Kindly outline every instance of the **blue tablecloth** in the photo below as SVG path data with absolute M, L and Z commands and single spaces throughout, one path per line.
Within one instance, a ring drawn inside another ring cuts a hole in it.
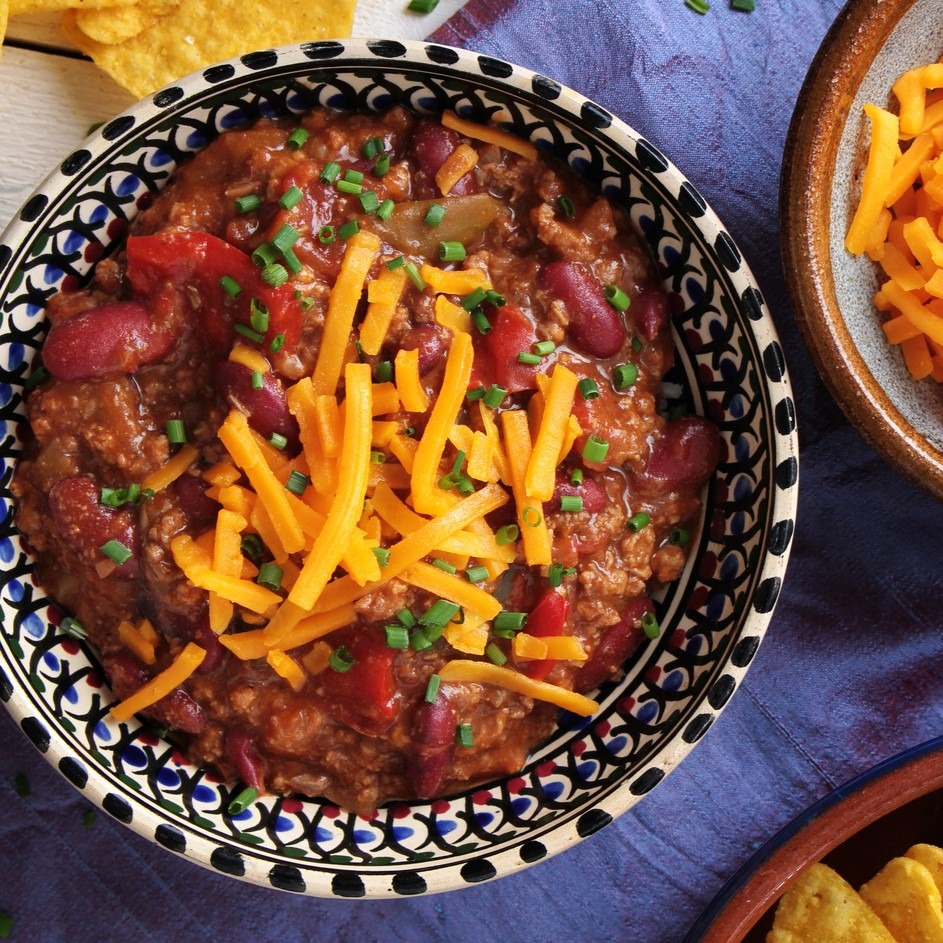
M 791 563 L 771 627 L 744 684 L 714 727 L 688 759 L 634 809 L 572 850 L 511 877 L 439 896 L 381 901 L 321 901 L 244 885 L 180 860 L 101 814 L 87 825 L 87 802 L 50 768 L 4 712 L 0 718 L 0 908 L 14 915 L 13 941 L 136 942 L 172 940 L 271 941 L 542 943 L 551 939 L 627 943 L 670 943 L 681 940 L 703 907 L 749 855 L 810 802 L 874 763 L 943 731 L 943 670 L 936 563 L 943 507 L 886 466 L 850 426 L 825 390 L 804 348 L 787 297 L 779 253 L 777 202 L 781 157 L 793 105 L 817 46 L 840 9 L 841 0 L 757 0 L 755 13 L 739 13 L 720 0 L 702 17 L 677 0 L 472 0 L 434 38 L 522 64 L 569 85 L 625 119 L 665 152 L 709 200 L 743 250 L 768 301 L 785 349 L 797 403 L 801 444 L 801 499 Z M 32 789 L 25 799 L 14 790 L 14 776 L 23 771 Z

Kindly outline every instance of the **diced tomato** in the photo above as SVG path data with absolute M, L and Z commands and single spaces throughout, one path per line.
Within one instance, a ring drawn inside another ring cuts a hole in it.
M 530 352 L 536 338 L 533 322 L 517 308 L 505 306 L 496 310 L 490 318 L 492 329 L 488 334 L 473 331 L 475 355 L 470 385 L 490 387 L 493 383 L 506 389 L 511 393 L 536 389 L 536 376 L 539 366 L 519 363 L 518 354 L 522 352 Z
M 393 669 L 396 650 L 388 647 L 380 631 L 358 628 L 341 630 L 331 635 L 331 641 L 335 649 L 344 646 L 355 663 L 346 671 L 340 672 L 331 667 L 326 668 L 318 677 L 320 693 L 330 704 L 334 716 L 343 723 L 368 736 L 379 736 L 390 726 L 397 714 L 399 703 Z
M 127 241 L 127 273 L 136 295 L 149 298 L 158 308 L 183 304 L 196 308 L 208 342 L 214 349 L 229 350 L 235 322 L 249 326 L 249 308 L 252 298 L 258 299 L 269 311 L 269 327 L 265 337 L 268 343 L 278 334 L 285 334 L 285 347 L 290 350 L 296 346 L 300 335 L 300 311 L 290 283 L 273 289 L 262 281 L 259 270 L 248 255 L 218 237 L 202 232 L 171 232 L 145 236 L 129 237 Z M 242 289 L 237 299 L 231 298 L 220 285 L 220 279 L 228 274 Z M 195 305 L 191 297 L 194 291 L 198 300 Z
M 547 589 L 527 618 L 524 631 L 531 635 L 538 637 L 556 636 L 564 634 L 563 630 L 569 613 L 569 602 L 566 596 L 552 589 Z M 525 663 L 520 670 L 535 680 L 543 680 L 554 666 L 555 662 L 551 658 Z

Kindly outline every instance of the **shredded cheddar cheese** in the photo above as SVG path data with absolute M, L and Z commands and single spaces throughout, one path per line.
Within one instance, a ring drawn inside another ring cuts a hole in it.
M 205 657 L 206 651 L 191 641 L 176 657 L 169 667 L 165 669 L 153 678 L 132 695 L 111 708 L 110 713 L 117 721 L 126 722 L 135 714 L 152 706 L 186 681 L 197 669 Z
M 142 490 L 150 490 L 156 493 L 167 487 L 187 471 L 197 458 L 199 453 L 197 447 L 191 444 L 184 444 L 176 454 L 157 470 L 145 478 L 141 484 Z
M 448 195 L 458 182 L 478 164 L 478 153 L 473 148 L 466 144 L 460 144 L 446 159 L 435 174 L 435 180 L 438 187 L 443 196 Z
M 479 140 L 494 144 L 504 149 L 530 160 L 536 159 L 537 151 L 535 146 L 514 135 L 496 128 L 475 123 L 462 118 L 453 112 L 446 111 L 441 114 L 441 122 L 444 126 L 456 131 L 472 139 Z

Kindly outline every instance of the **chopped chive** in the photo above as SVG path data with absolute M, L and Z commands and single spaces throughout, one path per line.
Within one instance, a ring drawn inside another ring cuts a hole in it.
M 261 371 L 252 371 L 250 379 L 250 383 L 253 390 L 258 391 L 262 390 L 264 387 L 264 378 Z
M 584 400 L 590 400 L 599 397 L 599 389 L 595 379 L 588 377 L 579 380 L 578 387 L 579 392 Z
M 431 12 L 437 7 L 439 0 L 411 0 L 406 8 L 410 11 L 423 14 L 427 14 Z
M 371 450 L 369 458 L 370 458 L 370 464 L 379 465 L 385 463 L 387 459 L 384 452 L 377 450 Z
M 273 353 L 277 353 L 285 345 L 285 335 L 282 333 L 277 333 L 270 343 L 270 351 Z
M 265 552 L 265 547 L 259 535 L 255 534 L 246 534 L 241 539 L 240 545 L 241 551 L 247 558 L 253 561 L 259 560 Z
M 574 468 L 571 473 L 570 478 L 571 483 L 577 486 L 583 485 L 584 475 L 582 469 Z
M 647 612 L 640 618 L 641 626 L 647 638 L 652 639 L 657 639 L 660 634 L 660 627 L 655 614 L 651 612 Z
M 286 141 L 286 146 L 290 149 L 297 150 L 303 146 L 309 136 L 309 132 L 305 129 L 300 127 L 294 129 L 289 135 Z
M 519 529 L 517 525 L 512 524 L 502 526 L 495 534 L 495 539 L 498 544 L 503 546 L 512 543 L 518 539 L 519 533 Z
M 463 261 L 466 257 L 466 250 L 464 246 L 460 241 L 452 241 L 439 242 L 439 256 L 440 260 L 445 262 L 454 261 Z
M 575 214 L 575 206 L 573 200 L 568 196 L 564 195 L 558 198 L 557 203 L 562 215 L 567 219 L 572 219 Z
M 480 386 L 475 388 L 469 389 L 466 393 L 466 398 L 470 403 L 481 399 L 486 395 L 486 387 Z
M 282 252 L 283 262 L 288 271 L 294 274 L 300 273 L 302 269 L 301 263 L 294 252 L 292 248 L 287 248 Z
M 599 437 L 594 435 L 590 435 L 585 444 L 582 451 L 582 457 L 586 460 L 592 462 L 602 462 L 605 458 L 608 451 L 609 445 L 608 441 Z
M 523 628 L 527 617 L 527 612 L 516 612 L 503 610 L 493 619 L 493 627 L 496 629 L 519 631 Z
M 280 207 L 285 210 L 292 209 L 302 199 L 303 195 L 302 191 L 297 186 L 292 185 L 283 193 L 278 202 Z
M 267 562 L 261 565 L 259 572 L 256 578 L 256 583 L 273 591 L 277 591 L 280 589 L 284 573 L 283 569 L 275 563 Z
M 560 499 L 560 510 L 566 512 L 581 512 L 583 509 L 583 498 L 579 495 L 563 495 Z
M 507 661 L 507 657 L 501 649 L 493 642 L 489 642 L 485 649 L 485 656 L 494 664 L 498 666 L 503 666 Z
M 269 329 L 270 318 L 268 308 L 261 302 L 257 299 L 252 299 L 250 303 L 250 324 L 253 330 L 263 334 Z
M 293 469 L 285 483 L 285 488 L 295 495 L 300 496 L 304 493 L 311 481 L 309 477 L 296 469 Z
M 364 176 L 362 172 L 352 168 L 349 168 L 344 171 L 343 179 L 348 182 L 362 184 Z
M 260 208 L 262 204 L 261 197 L 256 194 L 250 194 L 235 199 L 234 204 L 236 212 L 241 213 L 251 212 Z
M 755 8 L 754 0 L 731 0 L 730 7 L 733 9 L 745 12 L 754 12 Z
M 439 558 L 437 558 L 432 561 L 432 565 L 446 573 L 455 574 L 456 570 L 455 566 Z
M 555 352 L 556 346 L 554 342 L 550 340 L 546 340 L 534 343 L 532 349 L 538 355 L 543 357 Z
M 387 647 L 395 649 L 404 650 L 409 648 L 409 634 L 408 629 L 405 625 L 390 624 L 385 626 L 386 642 Z
M 488 569 L 484 566 L 479 565 L 477 566 L 470 567 L 465 570 L 467 580 L 472 583 L 479 583 L 488 579 Z
M 564 573 L 564 569 L 562 565 L 558 563 L 552 563 L 548 569 L 548 582 L 550 586 L 555 588 L 560 586 L 562 583 Z
M 288 280 L 289 274 L 284 265 L 275 262 L 265 266 L 260 273 L 262 280 L 272 287 L 278 287 L 284 284 Z
M 610 284 L 604 288 L 604 295 L 609 304 L 618 311 L 622 312 L 628 309 L 630 302 L 629 296 L 618 286 L 614 284 Z
M 405 263 L 406 273 L 416 288 L 420 291 L 425 291 L 426 285 L 414 261 L 409 261 Z
M 341 171 L 340 165 L 332 161 L 325 165 L 319 175 L 319 180 L 326 185 L 332 185 Z
M 184 423 L 181 419 L 171 419 L 166 422 L 165 430 L 166 436 L 170 444 L 181 444 L 186 443 L 187 439 Z
M 264 335 L 248 326 L 237 322 L 233 326 L 233 330 L 246 338 L 255 342 L 260 343 L 264 341 Z
M 119 541 L 115 539 L 111 539 L 101 545 L 99 549 L 103 554 L 114 562 L 119 565 L 123 564 L 133 556 L 133 552 L 129 548 Z
M 373 137 L 364 142 L 362 149 L 363 156 L 367 159 L 372 159 L 384 151 L 385 147 L 382 137 Z
M 433 643 L 429 638 L 424 629 L 417 627 L 410 635 L 410 648 L 414 651 L 422 651 L 427 650 L 432 647 Z
M 459 472 L 462 466 L 465 462 L 467 456 L 465 450 L 458 450 L 452 467 L 452 472 Z
M 449 621 L 460 611 L 460 605 L 444 599 L 438 599 L 418 620 L 421 625 L 444 625 Z
M 344 673 L 354 666 L 355 660 L 348 650 L 344 645 L 340 645 L 332 651 L 328 661 L 331 668 L 340 673 Z
M 379 362 L 376 366 L 374 372 L 375 382 L 380 383 L 393 381 L 394 371 L 393 361 L 385 360 Z
M 427 225 L 434 228 L 440 225 L 444 217 L 447 208 L 440 204 L 432 203 L 429 207 L 423 221 Z
M 287 440 L 284 435 L 277 433 L 272 433 L 268 440 L 269 444 L 282 452 L 287 446 Z
M 87 638 L 87 632 L 78 620 L 71 616 L 66 616 L 61 621 L 59 625 L 60 630 L 71 637 L 79 640 L 83 640 Z
M 541 512 L 535 506 L 526 506 L 521 513 L 521 520 L 526 526 L 533 527 L 539 526 L 543 520 Z
M 704 0 L 685 0 L 685 3 L 689 8 L 702 15 L 707 13 L 709 10 L 709 4 Z
M 634 385 L 638 377 L 638 369 L 637 364 L 620 364 L 615 367 L 612 374 L 613 384 L 616 390 L 621 391 L 626 389 Z
M 541 362 L 541 357 L 536 354 L 524 351 L 523 351 L 518 354 L 517 359 L 520 363 L 531 365 L 539 365 Z
M 223 275 L 219 280 L 219 285 L 230 298 L 235 299 L 241 294 L 242 288 L 235 279 L 228 275 Z
M 337 231 L 337 235 L 341 240 L 345 240 L 356 234 L 360 231 L 359 223 L 356 219 L 352 219 L 340 226 Z
M 283 224 L 270 242 L 278 251 L 283 253 L 292 247 L 299 238 L 300 234 L 298 230 L 293 226 L 289 224 Z
M 502 386 L 500 386 L 496 383 L 492 383 L 483 397 L 481 401 L 490 409 L 497 409 L 504 401 L 504 397 L 508 395 L 508 391 Z
M 485 313 L 479 306 L 471 310 L 470 315 L 471 319 L 480 334 L 484 335 L 490 333 L 492 326 L 490 321 Z
M 636 353 L 641 352 L 644 346 L 643 341 L 638 336 L 634 336 L 631 342 L 632 348 Z
M 428 703 L 433 703 L 437 698 L 441 682 L 441 677 L 437 674 L 432 674 L 428 680 L 426 691 L 423 699 Z
M 639 532 L 651 523 L 651 516 L 644 512 L 638 512 L 628 519 L 627 526 L 634 532 Z
M 388 270 L 394 270 L 405 265 L 406 261 L 402 255 L 386 261 L 386 266 Z
M 95 809 L 87 809 L 83 815 L 83 826 L 86 828 L 92 828 L 94 825 L 97 817 Z
M 385 175 L 389 171 L 391 162 L 390 154 L 386 153 L 379 154 L 374 164 L 373 171 L 374 176 L 381 177 Z
M 254 788 L 250 787 L 246 787 L 234 798 L 232 799 L 227 808 L 228 814 L 232 816 L 240 814 L 248 808 L 258 797 L 258 791 Z
M 359 200 L 365 213 L 374 213 L 378 210 L 380 203 L 379 198 L 374 190 L 370 190 L 364 192 L 359 195 Z
M 486 299 L 487 303 L 495 307 L 503 307 L 506 303 L 506 298 L 502 295 L 493 289 L 488 289 L 486 292 Z
M 373 547 L 372 551 L 381 569 L 388 566 L 391 552 L 389 549 L 380 547 Z
M 336 238 L 336 232 L 334 226 L 330 225 L 324 225 L 318 232 L 317 236 L 320 243 L 324 245 L 332 245 Z
M 474 739 L 472 726 L 468 723 L 461 723 L 456 726 L 456 742 L 458 746 L 465 748 L 470 748 L 474 746 Z
M 41 363 L 31 374 L 27 379 L 25 383 L 25 387 L 30 390 L 34 389 L 51 377 L 50 373 Z
M 397 612 L 396 617 L 401 624 L 408 628 L 414 627 L 417 623 L 417 619 L 408 608 L 403 608 Z
M 479 287 L 461 298 L 461 305 L 465 310 L 470 312 L 487 299 L 487 293 L 483 288 Z
M 362 183 L 352 181 L 345 179 L 339 179 L 335 185 L 337 190 L 342 193 L 350 195 L 359 195 L 363 192 L 363 187 Z
M 278 257 L 278 250 L 273 246 L 271 242 L 266 242 L 259 245 L 251 254 L 251 258 L 254 264 L 260 269 L 277 261 Z
M 690 534 L 688 530 L 684 528 L 676 527 L 670 532 L 668 539 L 669 543 L 678 546 L 686 546 L 690 540 Z
M 395 204 L 391 198 L 385 198 L 376 210 L 376 215 L 378 219 L 385 221 L 389 219 L 393 213 L 395 208 Z

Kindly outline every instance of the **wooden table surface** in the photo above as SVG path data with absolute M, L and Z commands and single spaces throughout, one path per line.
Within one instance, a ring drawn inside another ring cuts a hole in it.
M 34 14 L 11 19 L 0 58 L 0 126 L 5 130 L 0 137 L 0 232 L 36 187 L 86 136 L 90 128 L 118 114 L 133 103 L 134 98 L 67 42 L 59 29 L 59 14 Z M 359 0 L 353 27 L 353 36 L 420 40 L 426 37 L 463 5 L 464 0 L 441 0 L 433 13 L 421 15 L 406 11 L 407 0 Z

